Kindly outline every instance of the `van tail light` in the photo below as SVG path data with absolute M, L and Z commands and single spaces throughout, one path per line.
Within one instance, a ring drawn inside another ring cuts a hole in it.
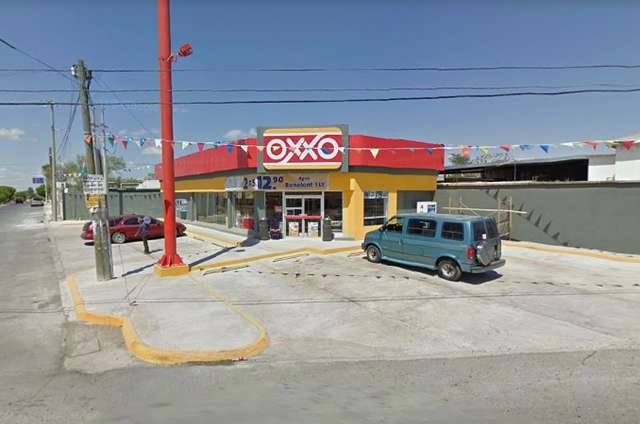
M 467 258 L 468 260 L 472 260 L 475 259 L 476 253 L 476 251 L 474 247 L 470 246 L 467 249 Z

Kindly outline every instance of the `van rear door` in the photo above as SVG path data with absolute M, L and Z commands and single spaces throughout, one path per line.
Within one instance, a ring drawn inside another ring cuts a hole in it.
M 488 265 L 494 261 L 500 259 L 501 255 L 501 242 L 495 221 L 490 218 L 472 222 L 472 226 L 474 245 L 476 249 L 476 260 L 482 265 Z

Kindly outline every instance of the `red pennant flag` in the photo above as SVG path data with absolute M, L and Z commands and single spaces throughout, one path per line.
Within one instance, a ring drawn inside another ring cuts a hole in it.
M 200 143 L 202 142 L 198 143 L 197 142 L 197 147 L 199 152 L 202 152 L 204 148 L 204 143 Z
M 626 150 L 630 150 L 633 145 L 635 141 L 636 140 L 627 140 L 622 142 L 623 145 Z
M 461 152 L 462 156 L 467 157 L 469 156 L 470 152 L 470 150 L 468 146 L 462 146 L 461 148 Z
M 126 150 L 128 145 L 128 141 L 126 139 L 122 139 L 121 142 L 125 150 Z
M 596 150 L 598 143 L 594 141 L 585 141 L 584 144 L 591 146 L 594 149 L 592 150 Z
M 113 140 L 114 144 L 117 144 L 119 140 L 119 137 L 117 135 L 113 135 Z
M 507 152 L 509 152 L 511 150 L 511 146 L 509 145 L 501 145 L 500 148 L 501 149 Z
M 85 134 L 84 137 L 84 142 L 88 144 L 90 144 L 92 141 L 92 135 L 90 134 Z

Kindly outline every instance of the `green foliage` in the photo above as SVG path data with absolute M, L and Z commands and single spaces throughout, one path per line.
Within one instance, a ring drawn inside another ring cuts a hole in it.
M 471 163 L 471 159 L 467 156 L 463 155 L 459 153 L 454 153 L 450 155 L 449 156 L 449 162 L 453 165 L 459 166 L 464 165 L 470 164 Z
M 16 192 L 15 188 L 8 186 L 0 186 L 0 203 L 4 203 L 12 200 L 13 199 Z
M 46 194 L 45 186 L 46 185 L 42 184 L 36 187 L 36 194 L 41 197 L 44 198 Z

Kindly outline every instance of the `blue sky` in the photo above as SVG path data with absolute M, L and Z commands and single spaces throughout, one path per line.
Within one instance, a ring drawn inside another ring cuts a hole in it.
M 195 54 L 177 63 L 176 68 L 431 66 L 556 65 L 603 63 L 639 63 L 640 38 L 636 32 L 640 9 L 634 2 L 514 2 L 344 1 L 235 1 L 175 0 L 172 6 L 173 48 L 188 40 L 193 46 Z M 638 109 L 640 94 L 592 94 L 579 96 L 485 100 L 471 99 L 397 103 L 289 105 L 176 106 L 174 121 L 176 139 L 221 141 L 228 134 L 246 134 L 257 125 L 348 123 L 351 132 L 456 144 L 554 143 L 564 141 L 628 136 L 640 132 Z M 56 67 L 66 68 L 83 57 L 90 68 L 155 68 L 157 64 L 156 1 L 59 1 L 4 0 L 0 17 L 0 36 Z M 640 84 L 640 70 L 573 70 L 569 71 L 518 71 L 447 73 L 414 72 L 398 73 L 283 73 L 219 72 L 174 74 L 174 88 L 288 88 L 471 85 L 573 85 L 599 83 Z M 47 158 L 50 137 L 48 108 L 0 108 L 0 183 L 25 188 Z M 70 83 L 56 74 L 14 73 L 0 73 L 0 88 L 70 88 Z M 173 100 L 349 97 L 355 94 L 227 94 L 201 93 L 176 95 Z M 97 74 L 110 88 L 158 88 L 157 74 Z M 113 133 L 142 134 L 145 129 L 121 107 L 111 107 L 106 110 L 107 123 Z M 130 108 L 152 137 L 160 126 L 157 107 Z M 41 66 L 0 45 L 0 68 Z M 78 114 L 62 159 L 69 160 L 82 151 L 82 132 Z M 0 101 L 55 100 L 70 101 L 71 93 L 57 95 L 0 93 Z M 120 154 L 134 166 L 158 162 L 159 157 L 151 148 L 143 154 L 135 146 Z M 69 117 L 69 107 L 56 109 L 59 140 Z M 119 94 L 122 100 L 157 100 L 157 93 L 147 94 Z M 116 101 L 110 94 L 94 93 L 95 101 Z

